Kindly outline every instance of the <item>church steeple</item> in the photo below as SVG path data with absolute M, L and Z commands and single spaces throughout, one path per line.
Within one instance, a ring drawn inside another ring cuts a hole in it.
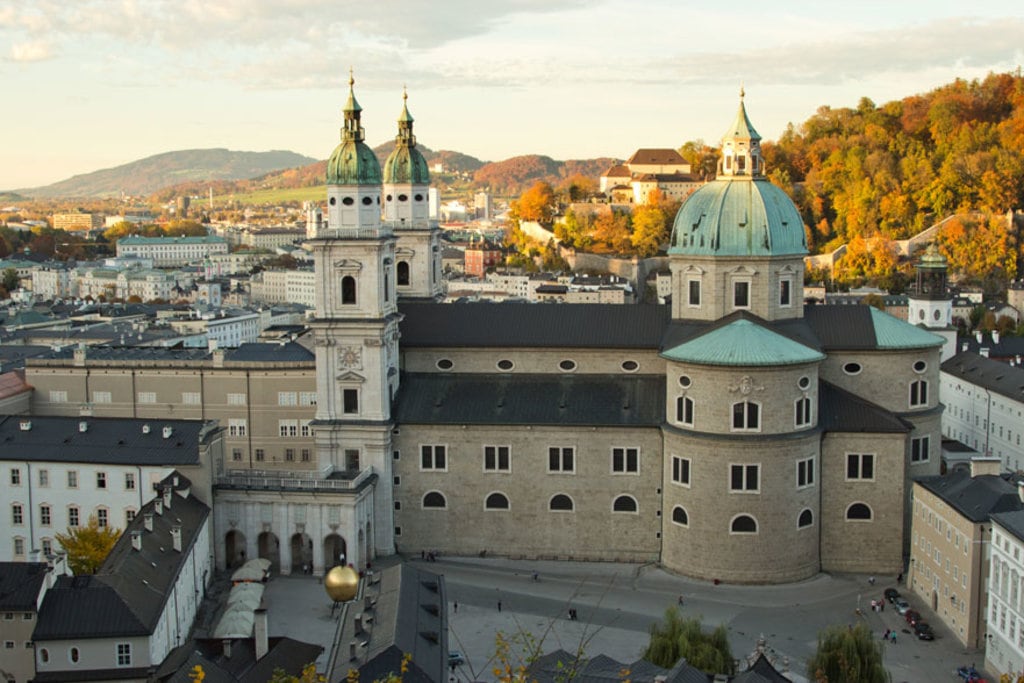
M 354 94 L 354 78 L 352 69 L 350 68 L 349 86 L 350 86 L 348 99 L 343 109 L 344 119 L 344 126 L 342 130 L 342 141 L 363 142 L 365 133 L 361 125 L 361 114 L 362 108 L 358 103 Z
M 413 147 L 417 144 L 413 131 L 413 124 L 414 120 L 408 110 L 407 103 L 408 95 L 406 90 L 403 86 L 403 106 L 402 111 L 398 119 L 398 128 L 399 132 L 396 140 L 397 144 Z
M 744 101 L 745 92 L 741 85 L 739 105 L 735 119 L 722 138 L 722 158 L 719 171 L 719 176 L 756 178 L 764 176 L 764 162 L 760 147 L 761 137 L 752 124 L 747 114 Z

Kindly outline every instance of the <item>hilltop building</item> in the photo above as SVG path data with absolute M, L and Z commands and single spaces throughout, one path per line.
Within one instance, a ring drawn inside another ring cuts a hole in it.
M 608 195 L 613 203 L 644 204 L 649 202 L 652 194 L 657 191 L 666 199 L 679 201 L 704 183 L 691 174 L 691 167 L 676 150 L 668 148 L 640 148 L 625 163 L 613 165 L 600 177 L 599 184 L 600 191 Z

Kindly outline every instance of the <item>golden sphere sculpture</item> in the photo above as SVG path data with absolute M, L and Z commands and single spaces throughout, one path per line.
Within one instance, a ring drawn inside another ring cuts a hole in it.
M 353 599 L 357 594 L 359 579 L 359 575 L 353 568 L 345 566 L 335 566 L 326 575 L 324 579 L 325 591 L 334 602 L 345 602 Z

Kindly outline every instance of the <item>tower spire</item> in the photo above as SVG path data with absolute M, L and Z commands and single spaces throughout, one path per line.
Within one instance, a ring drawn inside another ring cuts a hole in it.
M 760 148 L 761 137 L 752 124 L 745 109 L 745 89 L 741 82 L 739 93 L 739 106 L 734 120 L 723 136 L 722 141 L 723 158 L 720 167 L 720 174 L 729 177 L 762 177 L 764 173 L 764 163 Z
M 409 111 L 407 105 L 408 96 L 406 87 L 403 85 L 403 105 L 402 110 L 398 119 L 398 135 L 395 141 L 400 145 L 404 145 L 409 147 L 413 147 L 417 144 L 413 132 L 413 124 L 414 120 Z
M 342 130 L 342 141 L 348 141 L 363 142 L 365 134 L 360 122 L 362 109 L 355 98 L 354 91 L 354 78 L 352 66 L 350 68 L 349 81 L 349 96 L 343 109 L 344 119 L 344 126 Z

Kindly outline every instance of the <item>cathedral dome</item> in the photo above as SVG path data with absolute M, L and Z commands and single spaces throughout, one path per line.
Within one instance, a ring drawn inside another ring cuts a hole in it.
M 396 146 L 385 162 L 383 175 L 385 183 L 394 184 L 430 184 L 429 171 L 426 161 L 423 156 L 416 148 L 416 140 L 413 134 L 413 118 L 409 112 L 406 104 L 407 94 L 403 92 L 403 109 L 398 120 L 399 128 L 399 133 L 396 139 Z
M 327 163 L 326 181 L 328 185 L 381 184 L 381 171 L 379 162 L 373 150 L 364 143 L 364 132 L 360 122 L 361 114 L 361 107 L 355 99 L 353 87 L 354 81 L 350 74 L 350 88 L 349 97 L 343 110 L 344 116 L 344 125 L 341 131 L 343 140 L 333 151 Z
M 722 140 L 722 158 L 718 178 L 700 188 L 687 198 L 676 215 L 670 241 L 669 253 L 685 255 L 751 256 L 803 255 L 807 253 L 806 237 L 800 214 L 786 193 L 769 182 L 764 175 L 764 162 L 760 148 L 760 137 L 747 116 L 741 90 L 739 108 L 735 119 Z

